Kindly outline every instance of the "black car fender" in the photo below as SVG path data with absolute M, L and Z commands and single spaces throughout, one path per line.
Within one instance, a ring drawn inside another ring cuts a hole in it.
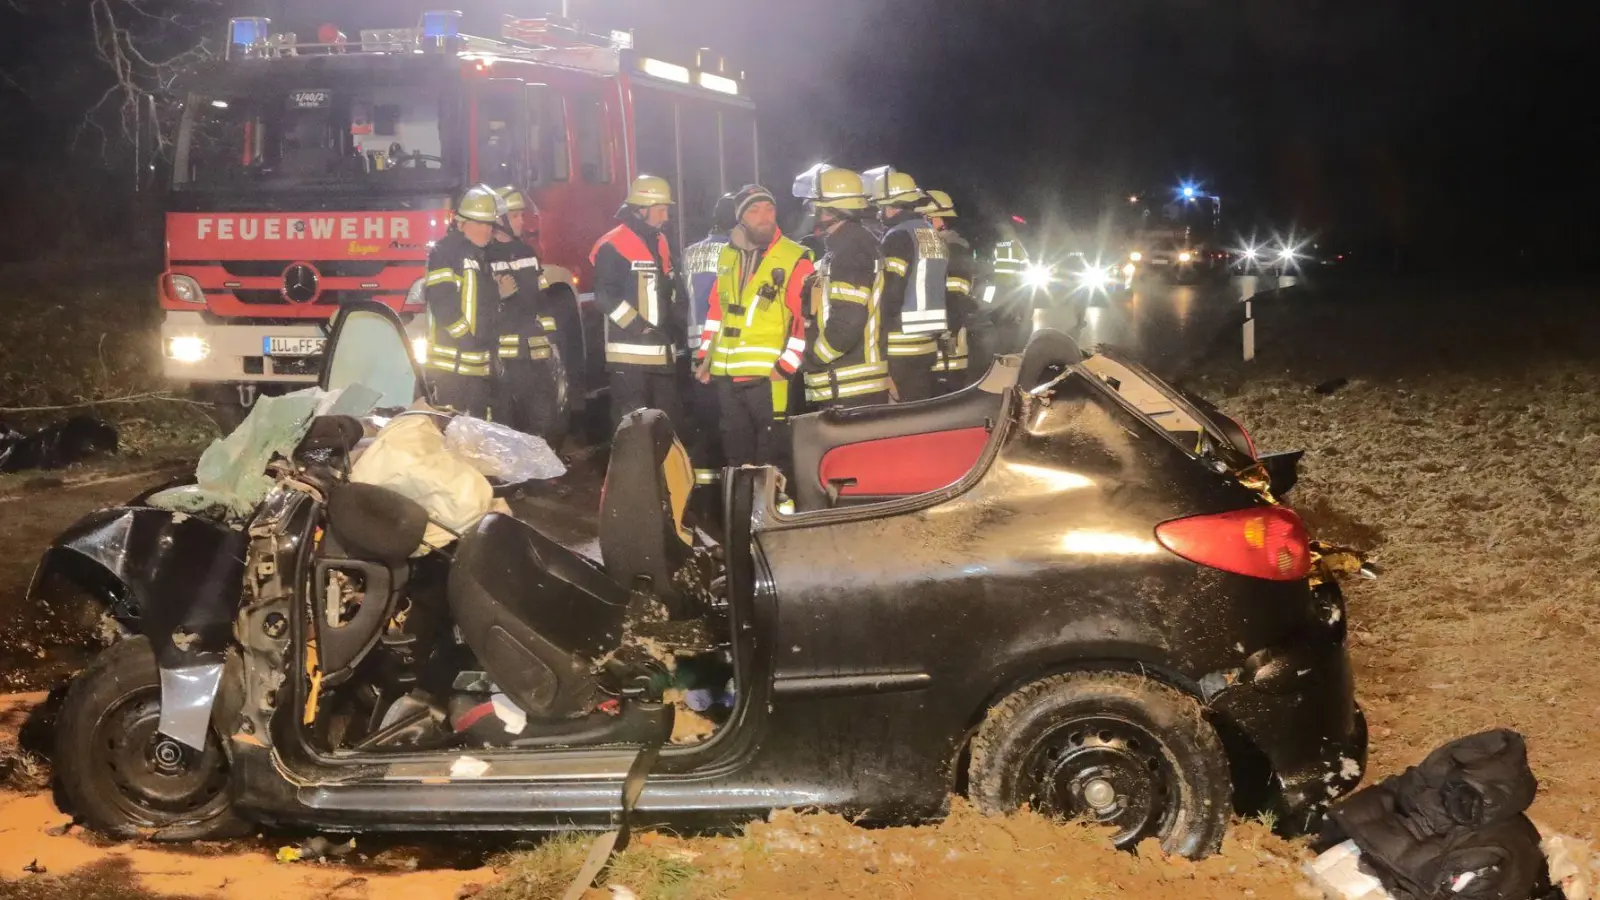
M 144 635 L 150 640 L 162 679 L 162 732 L 197 749 L 203 748 L 206 729 L 221 678 L 242 591 L 248 535 L 200 516 L 149 507 L 116 507 L 89 514 L 57 537 L 36 568 L 28 598 L 37 603 L 54 579 L 61 578 L 89 593 L 126 632 Z

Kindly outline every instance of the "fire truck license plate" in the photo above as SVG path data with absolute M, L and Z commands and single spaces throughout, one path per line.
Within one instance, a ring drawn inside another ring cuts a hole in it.
M 306 337 L 264 337 L 263 354 L 269 356 L 308 356 L 322 353 L 327 338 L 320 336 L 310 336 Z

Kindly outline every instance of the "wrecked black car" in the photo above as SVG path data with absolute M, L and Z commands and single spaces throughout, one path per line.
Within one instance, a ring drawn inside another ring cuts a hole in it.
M 42 562 L 34 586 L 63 577 L 96 596 L 117 639 L 71 686 L 58 719 L 55 761 L 63 796 L 83 822 L 108 835 L 198 840 L 259 823 L 326 830 L 604 830 L 622 824 L 720 828 L 782 808 L 822 808 L 887 823 L 940 817 L 957 791 L 988 813 L 1031 808 L 1111 824 L 1122 847 L 1150 837 L 1191 857 L 1215 851 L 1234 810 L 1270 810 L 1285 830 L 1305 829 L 1362 777 L 1367 736 L 1344 647 L 1345 611 L 1335 576 L 1357 572 L 1360 558 L 1312 541 L 1296 514 L 1277 503 L 1296 457 L 1258 457 L 1243 429 L 1111 349 L 1086 356 L 1063 334 L 1045 331 L 967 390 L 924 402 L 804 415 L 794 422 L 795 484 L 766 467 L 727 472 L 723 536 L 715 542 L 683 521 L 693 471 L 671 424 L 658 411 L 636 410 L 617 429 L 604 479 L 595 545 L 558 541 L 537 509 L 501 506 L 441 541 L 419 502 L 348 476 L 375 427 L 440 413 L 410 402 L 424 391 L 410 359 L 400 322 L 380 304 L 353 304 L 340 312 L 328 349 L 323 390 L 357 370 L 380 400 L 366 417 L 322 415 L 289 452 L 272 457 L 265 500 L 242 514 L 190 515 L 139 503 L 93 514 L 62 535 Z

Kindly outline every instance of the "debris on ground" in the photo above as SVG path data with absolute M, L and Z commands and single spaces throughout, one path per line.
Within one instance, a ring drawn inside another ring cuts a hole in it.
M 276 858 L 279 862 L 289 863 L 298 862 L 313 862 L 328 859 L 341 859 L 350 855 L 356 848 L 356 839 L 352 838 L 345 843 L 337 844 L 323 836 L 316 836 L 297 846 L 283 846 L 277 851 Z
M 79 415 L 23 434 L 0 420 L 0 474 L 35 469 L 60 469 L 104 453 L 116 453 L 120 447 L 117 429 L 98 417 Z

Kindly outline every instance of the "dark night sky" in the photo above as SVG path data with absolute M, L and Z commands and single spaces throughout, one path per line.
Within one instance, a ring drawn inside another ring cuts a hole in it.
M 1322 0 L 755 0 L 572 0 L 574 14 L 597 24 L 635 26 L 641 47 L 681 57 L 701 45 L 714 46 L 747 71 L 762 113 L 769 182 L 782 191 L 792 172 L 819 158 L 862 168 L 890 162 L 990 213 L 1064 208 L 1078 218 L 1128 191 L 1193 177 L 1224 196 L 1231 206 L 1354 240 L 1387 239 L 1438 245 L 1514 241 L 1600 247 L 1584 191 L 1595 180 L 1600 139 L 1593 67 L 1600 23 L 1592 5 L 1496 5 Z M 271 14 L 279 27 L 407 25 L 434 0 L 231 0 L 230 14 Z M 487 32 L 500 12 L 536 15 L 559 0 L 455 0 Z

